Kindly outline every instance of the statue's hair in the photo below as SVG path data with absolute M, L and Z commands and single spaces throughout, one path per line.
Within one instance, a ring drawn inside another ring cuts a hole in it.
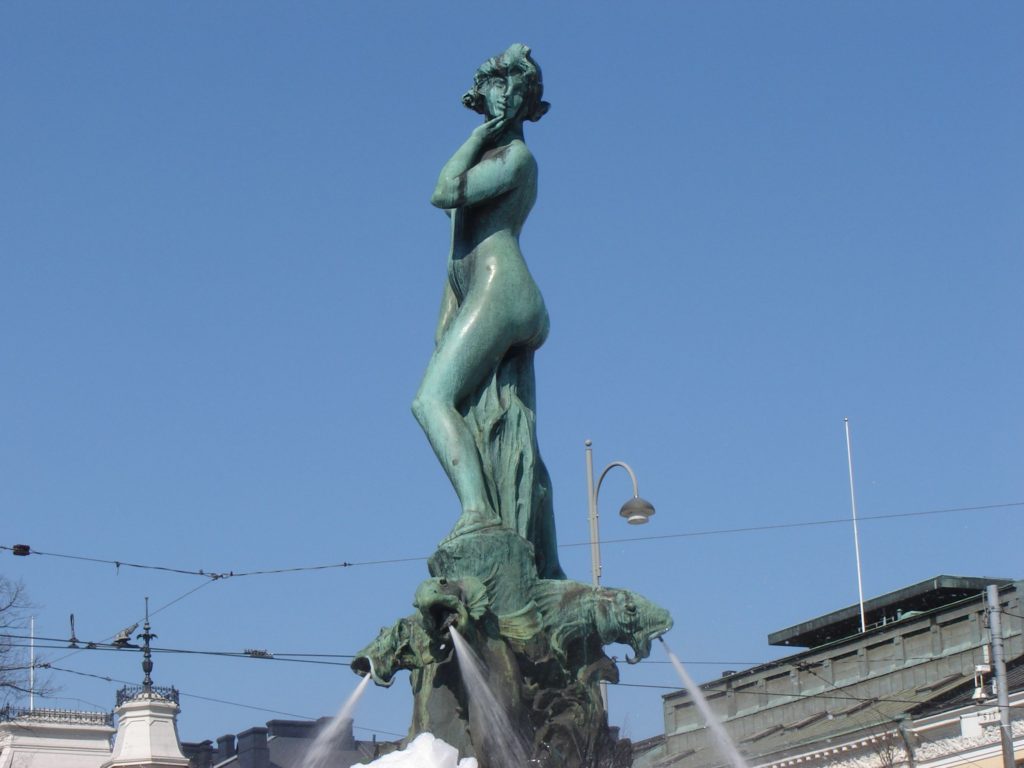
M 523 113 L 524 118 L 534 122 L 539 120 L 550 108 L 550 104 L 542 100 L 543 92 L 543 83 L 540 66 L 532 59 L 530 48 L 523 44 L 517 43 L 512 45 L 503 53 L 487 60 L 476 70 L 473 87 L 462 96 L 464 106 L 481 114 L 485 114 L 485 101 L 480 89 L 488 79 L 497 76 L 504 76 L 511 72 L 523 75 L 527 85 L 527 90 L 524 102 Z

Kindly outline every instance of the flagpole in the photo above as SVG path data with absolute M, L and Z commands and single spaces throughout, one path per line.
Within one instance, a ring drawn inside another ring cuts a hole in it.
M 859 540 L 855 494 L 849 421 L 848 417 L 844 419 L 848 464 L 853 530 L 854 536 L 858 591 L 861 625 L 861 633 L 866 632 L 866 619 L 865 615 Z

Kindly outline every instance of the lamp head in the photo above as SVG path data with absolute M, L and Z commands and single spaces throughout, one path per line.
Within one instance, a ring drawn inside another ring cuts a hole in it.
M 647 523 L 650 517 L 655 514 L 655 510 L 652 504 L 638 496 L 634 496 L 623 505 L 620 510 L 620 515 L 625 518 L 629 524 L 638 525 Z

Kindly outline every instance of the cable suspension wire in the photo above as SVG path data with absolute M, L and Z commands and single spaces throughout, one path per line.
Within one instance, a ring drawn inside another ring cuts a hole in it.
M 26 545 L 0 545 L 0 551 L 9 551 L 19 556 L 35 555 L 112 565 L 119 570 L 122 566 L 137 569 L 151 570 L 182 575 L 200 576 L 213 581 L 251 576 L 272 575 L 424 561 L 429 557 L 421 556 L 323 564 L 319 565 L 261 569 L 245 571 L 207 571 L 137 563 L 133 562 L 35 550 Z M 702 537 L 842 524 L 849 524 L 849 517 L 831 519 L 685 532 L 623 538 L 602 539 L 599 544 L 612 544 Z M 989 511 L 1024 506 L 1024 501 L 899 513 L 883 514 L 858 517 L 860 522 L 918 517 L 966 512 Z M 592 545 L 589 540 L 585 542 L 561 543 L 558 548 L 574 548 Z M 169 604 L 152 613 L 166 608 Z
M 832 519 L 731 528 L 699 531 L 602 540 L 601 544 L 620 543 L 666 539 L 689 538 L 786 529 L 842 524 L 849 524 L 850 517 Z M 868 521 L 917 517 L 964 512 L 985 511 L 1024 506 L 1024 501 L 966 507 L 949 508 L 912 512 L 883 514 L 859 517 L 859 522 Z M 589 541 L 559 545 L 564 548 L 590 546 Z
M 214 581 L 222 579 L 261 575 L 266 575 L 323 570 L 419 561 L 427 560 L 426 556 L 354 562 L 343 561 L 338 563 L 270 569 L 263 569 L 247 571 L 225 571 L 221 572 L 189 569 L 138 563 L 122 560 L 108 559 L 63 553 L 49 552 L 33 549 L 27 545 L 16 545 L 12 546 L 0 545 L 0 550 L 7 550 L 19 556 L 33 555 L 112 565 L 119 571 L 121 567 L 157 571 L 182 575 L 201 576 Z
M 210 656 L 228 658 L 255 659 L 262 661 L 276 661 L 333 666 L 348 667 L 349 663 L 311 658 L 295 658 L 280 654 L 265 654 L 261 652 L 205 651 L 199 650 L 152 647 L 149 649 L 154 653 Z M 139 651 L 140 647 L 133 645 L 117 645 L 109 643 L 95 643 L 79 640 L 81 646 L 78 651 L 91 650 L 112 652 Z M 41 645 L 37 643 L 36 647 L 45 650 L 66 650 L 68 645 Z M 57 642 L 66 643 L 66 639 L 42 638 L 43 642 Z M 27 643 L 9 643 L 9 647 L 28 647 Z M 45 662 L 36 663 L 33 668 L 43 668 L 51 665 Z M 338 654 L 337 658 L 354 658 L 354 656 Z M 25 639 L 17 636 L 8 636 L 17 639 Z
M 888 698 L 864 699 L 853 696 L 845 695 L 782 693 L 776 692 L 737 690 L 733 689 L 732 693 L 739 695 L 784 696 L 799 699 L 812 699 L 817 698 L 833 700 L 881 703 L 896 703 L 921 704 L 919 700 Z M 178 691 L 182 695 L 218 703 L 222 703 L 297 717 L 304 719 L 314 719 L 305 716 L 226 701 Z M 130 682 L 106 676 L 82 672 L 53 665 L 47 664 L 39 666 L 56 671 L 65 672 L 98 679 L 108 682 L 130 685 Z M 623 687 L 642 688 L 679 691 L 681 687 L 677 685 L 663 685 L 620 682 L 616 685 Z M 710 692 L 725 692 L 725 689 L 715 688 L 706 688 Z M 378 732 L 386 732 L 379 729 L 366 728 L 366 730 L 374 730 Z
M 176 604 L 203 588 L 215 582 L 211 581 L 205 581 L 195 587 L 190 589 L 183 594 L 173 599 L 161 606 L 150 612 L 150 617 Z M 80 652 L 82 648 L 71 650 L 71 652 L 59 657 L 54 661 L 58 662 L 64 660 Z M 102 642 L 107 642 L 115 637 L 115 635 L 110 635 Z M 145 619 L 141 617 L 134 623 L 139 624 Z
M 350 666 L 347 662 L 326 661 L 321 659 L 354 659 L 355 654 L 271 652 L 265 651 L 223 651 L 151 647 L 152 652 L 191 655 L 198 655 L 266 661 L 289 661 L 297 663 L 313 663 L 334 666 Z M 785 661 L 784 658 L 764 661 L 734 660 L 683 660 L 686 665 L 734 666 L 762 667 Z M 83 647 L 76 650 L 127 651 L 141 650 L 135 645 L 124 646 L 106 642 L 90 642 L 79 639 L 78 641 Z M 818 663 L 800 664 L 800 667 L 835 688 L 835 684 L 814 672 L 812 668 Z M 902 661 L 934 661 L 942 656 L 905 656 Z M 638 663 L 642 666 L 671 664 L 671 662 L 645 658 Z M 28 635 L 0 633 L 0 638 L 11 640 L 28 640 Z M 36 640 L 46 643 L 67 643 L 65 638 L 43 637 L 36 636 Z M 892 659 L 878 659 L 870 660 L 858 659 L 855 663 L 891 664 Z M 36 646 L 45 650 L 57 650 L 66 649 L 68 645 L 40 645 Z M 10 647 L 27 647 L 26 643 L 9 643 Z M 41 662 L 36 668 L 44 666 Z
M 179 695 L 184 697 L 237 707 L 311 721 L 317 719 L 305 715 L 288 712 L 201 695 L 178 690 Z M 134 685 L 132 682 L 95 674 L 83 672 L 63 667 L 49 666 L 52 670 L 124 685 Z M 353 725 L 355 729 L 399 737 L 406 735 L 391 731 L 363 726 Z
M 922 704 L 921 700 L 883 697 L 867 698 L 847 694 L 833 695 L 822 693 L 808 694 L 714 688 L 716 687 L 701 688 L 710 692 L 725 692 L 729 690 L 736 695 L 781 696 L 797 699 L 823 699 L 864 703 L 870 705 L 885 703 Z M 303 661 L 299 659 L 278 658 L 276 655 L 272 658 L 256 656 L 242 652 L 226 652 L 152 648 L 152 652 L 178 653 L 236 658 L 253 658 L 262 660 Z M 35 667 L 74 674 L 127 685 L 131 683 L 106 676 L 82 672 L 61 667 L 54 664 L 42 662 Z M 213 702 L 245 707 L 252 709 L 308 719 L 313 719 L 304 716 L 192 694 L 181 694 Z M 624 687 L 679 691 L 681 686 L 621 682 L 617 685 Z M 815 672 L 810 665 L 801 665 L 802 668 L 839 692 L 843 689 Z M 111 645 L 107 647 L 87 648 L 91 650 L 139 650 L 133 647 L 127 649 Z M 347 664 L 314 660 L 305 660 L 309 663 L 337 666 L 348 666 Z M 687 664 L 725 664 L 738 662 L 702 662 L 688 661 Z M 380 729 L 365 728 L 365 730 L 388 733 Z M 885 719 L 892 720 L 889 716 L 879 712 Z M 917 657 L 926 660 L 939 657 Z M 41 638 L 45 641 L 50 638 Z M 46 648 L 51 646 L 40 646 Z

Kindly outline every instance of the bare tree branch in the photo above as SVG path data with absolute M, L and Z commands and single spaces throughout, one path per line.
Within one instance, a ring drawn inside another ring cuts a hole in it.
M 16 646 L 10 638 L 0 637 L 0 707 L 13 703 L 17 699 L 22 699 L 24 694 L 47 695 L 50 691 L 50 685 L 40 685 L 38 680 L 31 691 L 29 685 L 29 673 L 32 668 L 25 648 Z M 23 583 L 0 576 L 0 631 L 24 627 L 26 619 L 34 607 L 28 600 Z M 47 666 L 37 661 L 34 668 L 39 669 Z

